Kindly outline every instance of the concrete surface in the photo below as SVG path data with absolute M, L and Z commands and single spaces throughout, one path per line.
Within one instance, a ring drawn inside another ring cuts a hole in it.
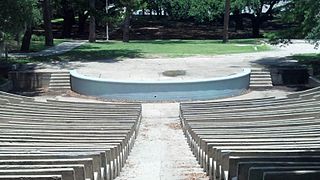
M 115 180 L 208 180 L 208 178 L 197 163 L 196 159 L 191 152 L 181 128 L 179 118 L 179 103 L 160 103 L 158 104 L 143 104 L 142 109 L 142 119 L 140 131 L 138 137 L 131 153 L 123 170 Z

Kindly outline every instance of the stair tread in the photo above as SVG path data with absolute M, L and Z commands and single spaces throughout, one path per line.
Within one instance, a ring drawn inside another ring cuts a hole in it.
M 48 85 L 55 84 L 70 84 L 70 82 L 63 81 L 60 81 L 56 82 L 50 82 L 50 84 Z
M 70 86 L 65 86 L 55 87 L 49 86 L 49 89 L 70 89 Z
M 269 78 L 250 78 L 250 80 L 254 80 L 265 81 L 271 81 L 273 79 Z
M 254 84 L 256 85 L 250 85 L 250 87 L 274 87 L 271 85 L 264 85 L 260 84 L 262 85 L 258 85 Z

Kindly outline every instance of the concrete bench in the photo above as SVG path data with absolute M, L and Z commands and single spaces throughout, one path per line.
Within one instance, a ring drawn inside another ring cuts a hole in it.
M 0 175 L 0 180 L 23 180 L 21 179 L 26 180 L 63 180 L 61 175 L 53 174 L 51 175 Z
M 44 160 L 51 159 L 74 159 L 91 158 L 92 160 L 92 165 L 93 173 L 94 177 L 90 179 L 96 180 L 100 180 L 102 176 L 101 172 L 102 170 L 101 168 L 105 161 L 106 157 L 105 153 L 101 151 L 97 152 L 93 151 L 87 152 L 68 152 L 70 153 L 62 152 L 57 152 L 47 153 L 49 152 L 39 153 L 15 152 L 15 154 L 12 154 L 12 150 L 10 154 L 10 152 L 6 153 L 2 152 L 0 154 L 0 160 L 21 160 L 28 159 L 41 160 L 46 159 Z M 103 168 L 104 172 L 108 170 Z
M 202 105 L 193 105 L 187 106 L 184 104 L 180 106 L 182 110 L 186 111 L 205 110 L 213 109 L 220 110 L 235 109 L 239 109 L 243 108 L 243 109 L 247 108 L 251 108 L 258 107 L 256 108 L 267 107 L 278 106 L 291 105 L 309 103 L 311 103 L 316 101 L 317 100 L 312 98 L 308 99 L 305 99 L 297 98 L 295 99 L 282 99 L 271 101 L 255 103 L 249 103 L 241 104 L 243 103 L 228 105 L 224 105 L 224 104 L 212 106 Z
M 308 94 L 303 94 L 296 97 L 279 99 L 256 99 L 238 101 L 182 103 L 180 106 L 180 116 L 182 127 L 191 148 L 199 163 L 210 176 L 213 179 L 230 179 L 237 176 L 237 163 L 246 162 L 247 157 L 252 156 L 253 162 L 260 161 L 265 157 L 274 160 L 282 156 L 288 160 L 289 157 L 299 156 L 298 161 L 309 156 L 318 156 L 320 151 L 320 136 L 317 134 L 320 129 L 320 125 L 318 120 L 320 107 L 316 97 L 318 93 L 308 92 Z M 318 157 L 312 161 L 319 161 Z M 233 158 L 238 156 L 240 160 Z
M 300 97 L 302 95 L 311 93 L 316 92 L 320 92 L 320 87 L 316 87 L 314 88 L 313 88 L 306 90 L 293 93 L 287 95 L 288 98 L 293 98 Z
M 52 168 L 48 169 L 20 169 L 8 170 L 4 170 L 0 169 L 0 175 L 15 175 L 19 174 L 24 175 L 44 175 L 57 174 L 61 175 L 62 179 L 65 180 L 76 180 L 74 175 L 74 171 L 73 168 Z
M 249 169 L 253 167 L 286 167 L 290 166 L 290 167 L 309 166 L 320 166 L 320 162 L 282 162 L 276 161 L 278 162 L 272 161 L 256 162 L 252 161 L 254 162 L 246 162 L 238 163 L 238 166 L 237 180 L 247 180 L 249 175 Z
M 282 171 L 288 172 L 289 171 L 307 171 L 314 170 L 318 171 L 320 170 L 320 166 L 297 166 L 291 167 L 293 166 L 279 167 L 275 167 L 269 166 L 271 167 L 252 167 L 249 169 L 249 173 L 248 180 L 253 180 L 262 179 L 264 178 L 264 174 L 268 172 L 275 172 L 275 171 L 280 173 Z
M 83 158 L 81 159 L 16 159 L 4 160 L 0 160 L 0 169 L 4 169 L 4 167 L 16 167 L 23 168 L 21 167 L 31 168 L 35 168 L 39 167 L 41 168 L 60 167 L 77 166 L 81 165 L 84 169 L 84 174 L 83 172 L 85 178 L 93 180 L 94 179 L 94 175 L 92 158 Z M 76 178 L 81 176 L 77 176 L 82 174 L 81 169 L 79 173 L 75 171 Z
M 0 170 L 12 170 L 33 169 L 51 169 L 51 168 L 55 169 L 60 168 L 72 168 L 74 171 L 74 176 L 76 180 L 85 180 L 86 175 L 85 174 L 84 165 L 80 164 L 57 164 L 53 165 L 0 165 Z
M 53 101 L 43 102 L 37 102 L 30 98 L 26 98 L 22 96 L 0 93 L 0 176 L 7 177 L 15 172 L 22 177 L 38 178 L 37 175 L 47 175 L 48 179 L 56 176 L 63 180 L 68 179 L 84 180 L 84 178 L 94 180 L 110 180 L 118 176 L 133 145 L 138 132 L 141 119 L 141 104 L 135 103 L 98 103 Z M 73 178 L 69 173 L 73 172 Z
M 302 171 L 286 171 L 276 172 L 278 171 L 270 172 L 265 172 L 263 176 L 263 180 L 281 180 L 285 179 L 296 180 L 318 180 L 320 176 L 320 171 L 318 170 L 304 170 Z
M 203 109 L 197 108 L 192 108 L 189 110 L 184 110 L 183 114 L 187 115 L 190 114 L 207 113 L 211 113 L 215 114 L 219 113 L 238 112 L 244 112 L 257 111 L 261 111 L 268 110 L 266 111 L 282 109 L 283 110 L 288 109 L 288 110 L 296 108 L 305 108 L 316 107 L 320 105 L 316 102 L 318 101 L 310 101 L 304 102 L 298 101 L 298 102 L 290 104 L 284 104 L 282 103 L 278 105 L 273 103 L 269 105 L 267 104 L 256 106 L 251 106 L 232 108 L 228 107 L 224 108 L 209 108 L 211 109 L 205 108 L 201 108 Z
M 266 161 L 270 161 L 279 162 L 279 161 L 284 162 L 319 162 L 319 153 L 315 153 L 314 152 L 315 156 L 310 156 L 312 155 L 305 154 L 302 152 L 296 153 L 298 152 L 285 153 L 287 152 L 275 152 L 269 153 L 269 157 L 268 155 L 267 157 L 268 153 L 266 153 L 260 152 L 260 155 L 252 153 L 255 156 L 249 156 L 250 154 L 248 153 L 244 153 L 245 155 L 243 156 L 230 156 L 228 157 L 229 161 L 229 168 L 227 167 L 229 169 L 224 169 L 221 165 L 219 170 L 219 165 L 217 165 L 217 170 L 216 175 L 226 179 L 232 179 L 232 178 L 237 176 L 237 167 L 240 162 L 253 162 L 251 161 L 257 162 L 262 161 L 262 162 Z
M 106 154 L 102 156 L 106 158 L 100 161 L 108 163 L 100 165 L 107 170 L 112 170 L 112 174 L 119 174 L 120 169 L 123 162 L 120 162 L 124 159 L 120 158 L 119 146 L 117 148 L 118 142 L 111 143 L 103 142 L 98 143 L 94 141 L 89 145 L 87 144 L 78 144 L 70 142 L 70 144 L 63 143 L 57 144 L 60 142 L 52 143 L 43 143 L 37 142 L 36 144 L 31 141 L 28 143 L 4 143 L 0 145 L 0 153 L 4 154 L 7 153 L 23 153 L 27 152 L 32 153 L 74 153 L 97 152 Z
M 19 95 L 5 92 L 4 91 L 0 91 L 0 96 L 7 97 L 16 98 L 20 98 L 24 100 L 22 101 L 26 101 L 30 102 L 34 101 L 34 98 L 30 97 L 24 96 Z

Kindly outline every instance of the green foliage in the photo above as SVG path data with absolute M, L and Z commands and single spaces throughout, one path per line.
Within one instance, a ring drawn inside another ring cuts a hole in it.
M 21 32 L 25 29 L 26 25 L 34 25 L 40 22 L 41 16 L 41 14 L 38 5 L 38 0 L 1 0 L 0 3 L 1 10 L 0 13 L 0 31 L 4 32 L 5 33 L 13 34 Z
M 215 19 L 223 13 L 224 9 L 224 2 L 222 2 L 218 0 L 167 0 L 164 3 L 165 8 L 168 12 L 170 16 L 176 19 L 185 19 L 194 18 L 197 22 L 211 21 Z
M 283 31 L 277 32 L 278 39 L 287 39 L 300 38 L 304 38 L 309 40 L 317 45 L 319 41 L 320 35 L 320 1 L 316 0 L 307 0 L 303 1 L 299 0 L 292 0 L 284 6 L 281 14 L 281 18 L 282 22 L 291 25 L 291 27 Z
M 223 13 L 224 9 L 224 3 L 220 1 L 214 0 L 193 0 L 192 2 L 191 0 L 191 5 L 189 13 L 189 15 L 194 17 L 196 20 L 201 22 L 204 21 L 211 21 L 215 19 Z
M 189 17 L 188 11 L 189 12 L 191 7 L 190 6 L 189 0 L 167 0 L 165 3 L 166 6 L 165 7 L 170 16 L 176 19 L 185 19 Z

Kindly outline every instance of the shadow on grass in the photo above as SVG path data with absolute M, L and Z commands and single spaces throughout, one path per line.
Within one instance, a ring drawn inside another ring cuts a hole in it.
M 180 40 L 141 40 L 137 41 L 132 41 L 128 43 L 135 44 L 161 44 L 165 45 L 170 44 L 195 44 L 196 42 L 196 41 Z
M 144 40 L 134 41 L 128 42 L 132 44 L 138 43 L 137 44 L 141 43 L 152 44 L 165 44 L 163 45 L 170 44 L 214 44 L 225 44 L 220 40 L 183 40 L 178 39 L 174 40 Z M 261 39 L 232 39 L 226 44 L 261 44 Z
M 60 55 L 48 56 L 37 57 L 19 58 L 13 58 L 9 60 L 12 64 L 16 63 L 21 64 L 36 62 L 42 62 L 63 61 L 84 61 L 82 62 L 91 61 L 102 61 L 102 60 L 107 63 L 114 63 L 120 61 L 120 59 L 125 58 L 134 58 L 143 57 L 141 53 L 137 50 L 104 50 L 94 47 L 89 47 L 84 48 L 79 48 L 69 52 Z

